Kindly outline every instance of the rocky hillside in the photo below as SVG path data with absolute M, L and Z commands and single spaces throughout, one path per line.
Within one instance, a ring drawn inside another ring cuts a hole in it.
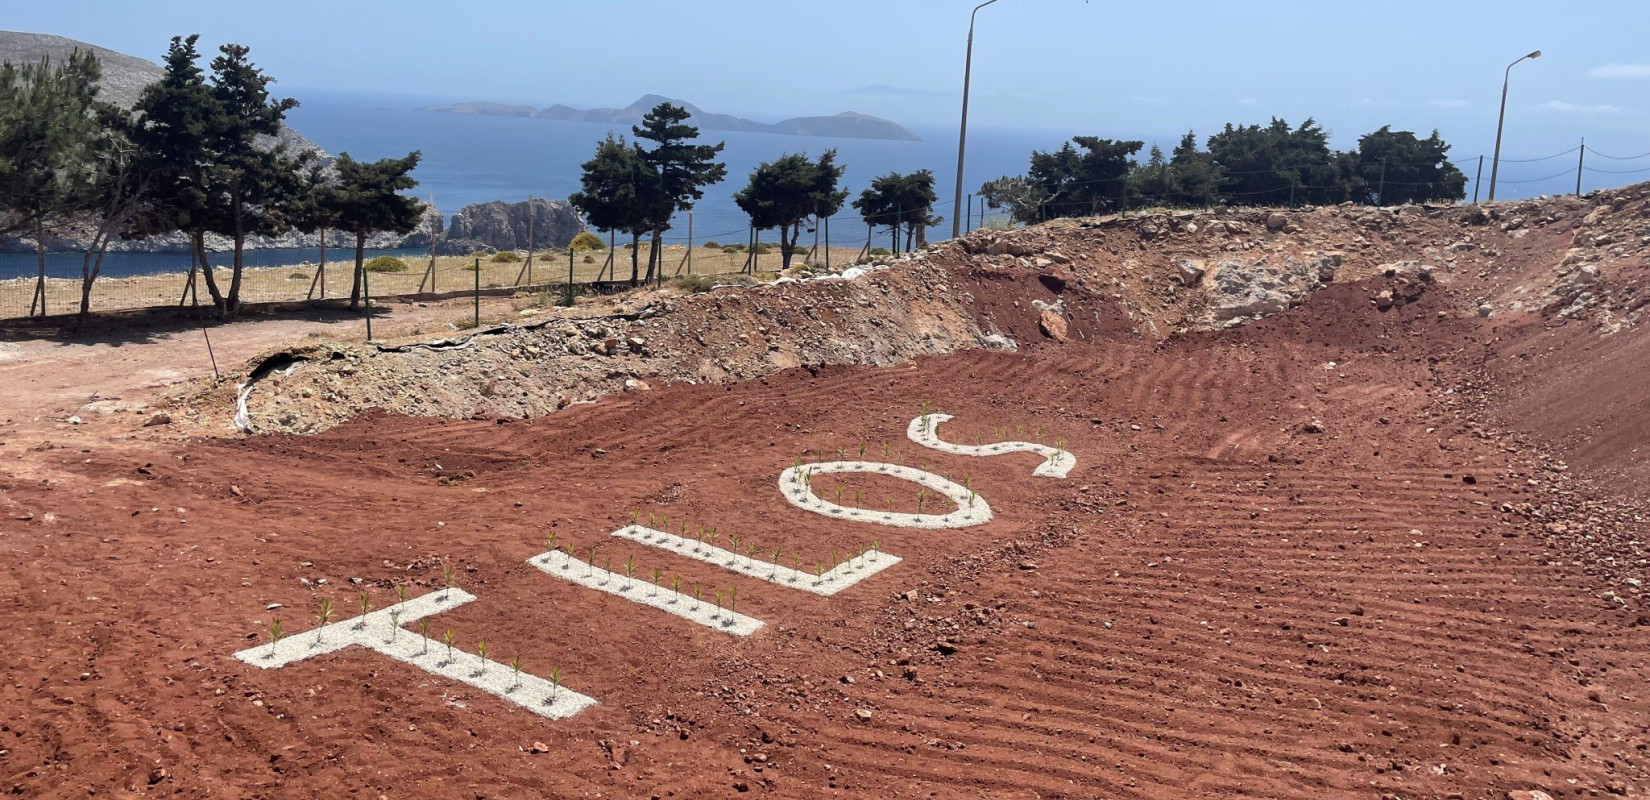
M 65 58 L 74 51 L 91 51 L 97 55 L 103 70 L 99 97 L 118 106 L 129 108 L 135 104 L 144 89 L 163 75 L 163 69 L 154 62 L 87 43 L 55 35 L 0 30 L 0 62 L 21 63 Z M 284 127 L 278 140 L 293 150 L 326 154 L 318 145 L 289 128 Z M 157 43 L 157 53 L 165 50 L 165 42 Z M 212 53 L 205 53 L 207 59 L 212 58 Z
M 672 289 L 636 294 L 608 311 L 580 308 L 585 319 L 498 328 L 448 345 L 383 348 L 318 344 L 302 353 L 303 369 L 258 386 L 249 399 L 252 430 L 316 431 L 376 407 L 409 414 L 466 417 L 475 414 L 527 416 L 551 412 L 568 403 L 655 382 L 739 380 L 809 364 L 891 364 L 925 354 L 986 347 L 1024 348 L 1121 339 L 1182 345 L 1275 318 L 1287 326 L 1293 310 L 1334 289 L 1337 304 L 1358 296 L 1375 312 L 1414 324 L 1410 336 L 1426 336 L 1431 325 L 1471 326 L 1485 342 L 1473 350 L 1440 351 L 1436 358 L 1452 360 L 1458 381 L 1442 399 L 1494 410 L 1510 429 L 1525 431 L 1620 490 L 1650 484 L 1650 465 L 1634 454 L 1650 444 L 1643 359 L 1650 356 L 1643 309 L 1650 301 L 1650 184 L 1589 195 L 1475 207 L 1331 207 L 1291 211 L 1220 210 L 1053 222 L 1012 232 L 980 231 L 874 269 L 762 287 L 730 287 L 687 297 Z M 232 407 L 228 400 L 196 398 L 220 414 Z M 1616 430 L 1597 441 L 1576 431 Z

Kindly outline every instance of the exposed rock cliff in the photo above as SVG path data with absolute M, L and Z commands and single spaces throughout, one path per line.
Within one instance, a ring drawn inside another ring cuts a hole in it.
M 445 252 L 468 252 L 479 249 L 515 250 L 528 248 L 530 242 L 538 249 L 566 247 L 576 234 L 585 229 L 581 218 L 566 201 L 535 198 L 531 203 L 531 212 L 528 202 L 509 204 L 499 201 L 467 206 L 454 216 L 440 249 Z

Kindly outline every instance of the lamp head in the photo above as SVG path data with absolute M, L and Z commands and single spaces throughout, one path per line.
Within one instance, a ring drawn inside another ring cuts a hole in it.
M 1526 58 L 1533 59 L 1539 58 L 1543 53 L 1539 50 L 1535 50 L 1527 55 Z

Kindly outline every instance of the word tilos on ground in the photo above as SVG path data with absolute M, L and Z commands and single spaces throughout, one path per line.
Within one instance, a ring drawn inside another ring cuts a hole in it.
M 452 587 L 434 593 L 237 652 L 235 658 L 262 669 L 277 668 L 355 646 L 390 657 L 446 679 L 464 683 L 551 719 L 567 718 L 597 703 L 595 699 L 561 687 L 558 670 L 551 680 L 464 651 L 406 630 L 403 626 L 475 601 L 476 596 Z M 992 507 L 971 488 L 930 472 L 901 465 L 869 461 L 835 461 L 793 466 L 780 472 L 778 488 L 792 506 L 837 519 L 906 528 L 939 529 L 975 526 L 992 520 Z M 902 562 L 901 558 L 871 547 L 828 569 L 817 563 L 813 574 L 725 549 L 706 542 L 639 525 L 629 525 L 610 534 L 783 587 L 830 597 Z M 609 594 L 738 637 L 751 636 L 767 623 L 736 612 L 737 589 L 711 603 L 682 593 L 580 561 L 568 553 L 554 550 L 529 558 L 527 563 L 548 575 Z M 810 483 L 815 475 L 857 473 L 886 476 L 915 483 L 956 507 L 945 514 L 904 513 L 847 507 L 817 498 Z M 1038 453 L 1046 460 L 1032 472 L 1037 477 L 1065 478 L 1077 461 L 1065 448 L 1020 441 L 961 446 L 940 440 L 935 429 L 951 415 L 923 413 L 907 426 L 907 438 L 925 447 L 957 456 L 987 457 L 1020 452 Z

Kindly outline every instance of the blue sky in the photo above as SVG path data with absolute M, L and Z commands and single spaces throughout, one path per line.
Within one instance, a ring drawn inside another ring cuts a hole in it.
M 1650 2 L 1635 0 L 1334 3 L 1269 1 L 1156 3 L 1071 0 L 1002 0 L 979 14 L 971 123 L 1145 139 L 1170 147 L 1176 134 L 1192 127 L 1204 136 L 1223 123 L 1316 117 L 1344 148 L 1381 123 L 1424 133 L 1439 127 L 1459 158 L 1490 151 L 1503 67 L 1517 56 L 1539 47 L 1544 57 L 1515 67 L 1504 156 L 1543 155 L 1572 147 L 1583 136 L 1600 151 L 1630 156 L 1650 149 Z M 621 105 L 649 91 L 687 99 L 709 109 L 767 119 L 853 109 L 929 127 L 955 125 L 970 2 L 861 0 L 803 3 L 774 0 L 629 1 L 507 0 L 373 2 L 300 0 L 255 4 L 212 0 L 61 0 L 8 7 L 3 26 L 64 35 L 155 59 L 172 33 L 200 32 L 207 42 L 241 41 L 290 95 L 325 89 L 403 95 L 418 99 Z

